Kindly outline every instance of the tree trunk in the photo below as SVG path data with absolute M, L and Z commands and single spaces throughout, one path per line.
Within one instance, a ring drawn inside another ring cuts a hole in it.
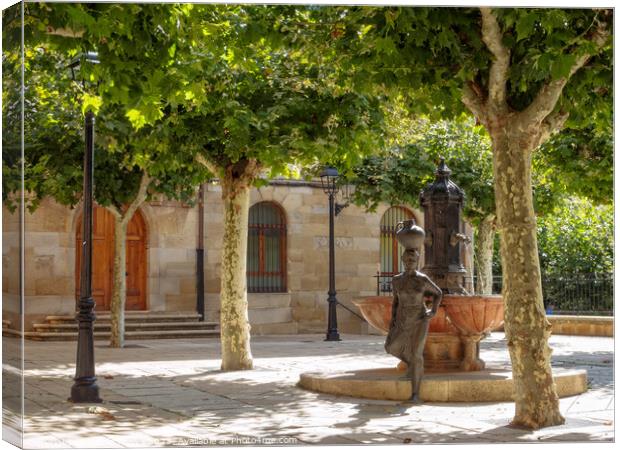
M 126 245 L 127 223 L 122 217 L 114 216 L 114 258 L 113 271 L 112 294 L 110 311 L 111 321 L 110 347 L 114 348 L 122 348 L 124 345 L 125 315 L 126 289 Z
M 591 57 L 609 41 L 610 33 L 602 20 L 587 37 L 593 45 L 590 51 L 573 51 L 574 60 L 568 75 L 557 79 L 552 78 L 541 86 L 529 105 L 520 111 L 516 111 L 509 105 L 507 89 L 511 67 L 511 51 L 504 44 L 504 34 L 493 10 L 488 7 L 480 7 L 482 40 L 492 55 L 487 92 L 473 81 L 463 85 L 463 102 L 488 131 L 493 143 L 493 165 L 497 226 L 500 236 L 500 249 L 503 273 L 503 293 L 505 308 L 505 328 L 512 365 L 515 396 L 515 415 L 512 424 L 532 429 L 563 424 L 564 420 L 559 410 L 559 401 L 552 375 L 551 362 L 551 350 L 548 345 L 551 328 L 544 311 L 540 267 L 538 256 L 536 233 L 536 218 L 534 213 L 531 177 L 531 154 L 554 133 L 562 129 L 569 116 L 568 111 L 555 110 L 564 88 L 571 76 L 584 67 Z
M 512 366 L 515 396 L 515 416 L 511 424 L 533 429 L 561 424 L 565 422 L 559 410 L 559 401 L 554 384 L 550 362 L 551 350 L 548 345 L 551 328 L 544 311 L 540 268 L 538 256 L 536 232 L 536 219 L 534 213 L 531 180 L 531 156 L 536 137 L 519 130 L 511 133 L 509 129 L 502 127 L 491 133 L 493 144 L 493 167 L 494 171 L 497 224 L 500 236 L 503 277 L 503 292 L 505 307 L 505 329 Z
M 477 267 L 476 290 L 477 294 L 489 295 L 492 294 L 493 273 L 492 271 L 494 239 L 495 235 L 495 215 L 489 215 L 482 220 L 477 228 L 477 234 L 475 244 L 476 251 L 475 251 Z
M 221 309 L 221 315 L 220 319 L 221 333 L 222 370 L 238 370 L 249 369 L 253 367 L 250 343 L 250 327 L 248 317 L 248 309 L 246 285 L 246 265 L 250 184 L 243 181 L 226 179 L 222 181 L 222 196 L 224 203 L 224 232 L 221 271 L 221 289 L 220 293 Z
M 114 218 L 114 256 L 112 286 L 112 293 L 110 313 L 111 321 L 111 327 L 110 346 L 114 348 L 122 348 L 124 344 L 125 320 L 126 286 L 126 240 L 128 224 L 137 209 L 147 199 L 147 189 L 151 180 L 148 174 L 143 173 L 138 191 L 134 199 L 124 212 L 115 206 L 108 206 L 106 207 L 112 214 Z

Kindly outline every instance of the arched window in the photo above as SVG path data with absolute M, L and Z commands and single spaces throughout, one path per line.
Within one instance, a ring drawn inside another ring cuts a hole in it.
M 270 202 L 261 202 L 252 206 L 249 211 L 248 237 L 247 274 L 247 291 L 257 293 L 264 292 L 286 292 L 286 222 L 284 213 L 278 205 Z
M 404 207 L 396 206 L 388 209 L 383 215 L 380 224 L 380 255 L 381 259 L 380 264 L 380 272 L 382 286 L 386 278 L 390 278 L 403 270 L 401 256 L 404 249 L 398 242 L 396 238 L 396 227 L 398 223 L 404 220 L 414 219 L 413 213 Z M 380 290 L 387 291 L 391 291 L 388 287 L 389 283 Z

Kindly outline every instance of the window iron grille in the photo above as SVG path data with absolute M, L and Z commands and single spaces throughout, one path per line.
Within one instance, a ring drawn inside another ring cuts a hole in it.
M 249 293 L 263 293 L 286 292 L 286 221 L 284 213 L 280 206 L 271 202 L 261 202 L 252 206 L 249 211 L 248 230 L 247 275 L 247 288 Z
M 414 219 L 413 213 L 406 208 L 399 206 L 395 206 L 388 209 L 383 215 L 380 224 L 380 272 L 379 277 L 385 279 L 389 279 L 389 290 L 383 292 L 391 292 L 391 277 L 403 271 L 401 256 L 404 249 L 398 242 L 396 238 L 396 228 L 398 223 L 405 220 Z

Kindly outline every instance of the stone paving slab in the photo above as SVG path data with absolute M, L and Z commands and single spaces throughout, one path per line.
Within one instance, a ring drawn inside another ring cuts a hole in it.
M 112 349 L 97 345 L 96 354 L 98 382 L 104 402 L 92 410 L 92 405 L 75 405 L 67 402 L 74 372 L 75 342 L 26 342 L 26 412 L 24 444 L 26 448 L 128 448 L 161 446 L 320 445 L 450 443 L 577 442 L 613 442 L 614 436 L 613 338 L 552 336 L 550 344 L 554 351 L 552 363 L 557 369 L 587 369 L 590 390 L 582 395 L 560 399 L 561 409 L 566 418 L 566 425 L 535 431 L 515 429 L 508 426 L 515 410 L 511 402 L 478 404 L 430 403 L 415 406 L 396 401 L 370 400 L 309 392 L 296 387 L 301 372 L 368 369 L 394 366 L 397 360 L 383 351 L 383 337 L 344 335 L 342 342 L 323 342 L 323 335 L 258 336 L 252 340 L 255 371 L 221 372 L 218 340 L 196 339 L 188 341 L 139 341 L 142 348 Z M 494 333 L 481 343 L 481 358 L 494 367 L 510 367 L 504 333 Z

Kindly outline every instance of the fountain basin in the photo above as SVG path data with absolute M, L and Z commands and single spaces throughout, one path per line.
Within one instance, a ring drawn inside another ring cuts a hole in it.
M 371 296 L 367 297 L 362 297 L 351 300 L 360 310 L 363 316 L 368 322 L 371 325 L 385 335 L 387 335 L 392 315 L 392 309 L 393 297 L 389 296 Z M 456 333 L 457 329 L 450 323 L 444 306 L 440 305 L 436 316 L 432 318 L 429 324 L 429 333 Z
M 459 330 L 461 334 L 467 336 L 484 334 L 500 327 L 503 323 L 504 317 L 503 318 L 504 307 L 503 300 L 500 295 L 470 295 L 472 296 L 447 294 L 443 296 L 442 305 L 446 308 L 446 312 L 452 324 Z
M 387 335 L 392 313 L 392 302 L 393 300 L 391 296 L 371 296 L 367 297 L 361 297 L 352 300 L 352 303 L 356 305 L 368 323 L 384 335 Z
M 429 370 L 446 371 L 479 371 L 485 369 L 485 364 L 479 355 L 479 343 L 486 333 L 500 327 L 503 323 L 503 298 L 499 295 L 463 295 L 445 294 L 436 315 L 430 322 L 428 335 L 424 350 L 425 368 Z M 366 320 L 384 335 L 388 334 L 392 313 L 392 306 L 393 298 L 389 296 L 371 296 L 354 299 L 353 303 L 358 307 Z M 398 366 L 403 369 L 404 363 Z
M 444 307 L 440 305 L 437 314 L 429 323 L 429 331 L 424 350 L 424 361 L 425 369 L 439 371 L 450 371 L 459 370 L 462 362 L 464 350 L 463 345 L 458 335 L 458 330 L 450 323 Z M 370 296 L 353 299 L 353 303 L 359 308 L 363 316 L 371 326 L 380 331 L 383 335 L 387 335 L 392 315 L 393 296 Z M 401 371 L 406 370 L 406 364 L 402 361 L 398 366 Z

